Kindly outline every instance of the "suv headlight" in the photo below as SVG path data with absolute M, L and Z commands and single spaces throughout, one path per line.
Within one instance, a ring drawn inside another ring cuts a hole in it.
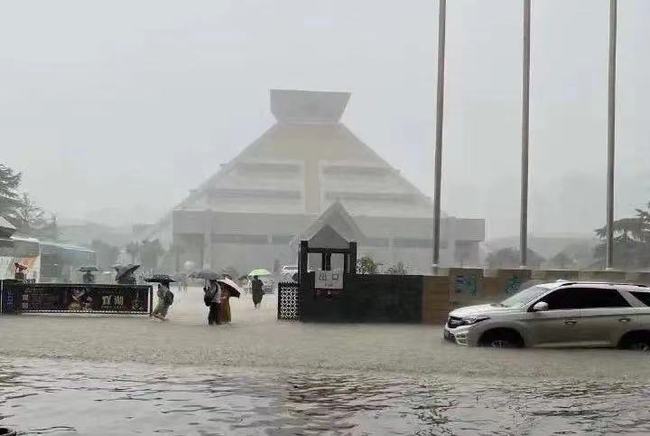
M 490 318 L 487 316 L 475 316 L 477 317 L 472 317 L 464 318 L 463 320 L 466 326 L 467 325 L 472 325 L 485 320 L 487 320 Z

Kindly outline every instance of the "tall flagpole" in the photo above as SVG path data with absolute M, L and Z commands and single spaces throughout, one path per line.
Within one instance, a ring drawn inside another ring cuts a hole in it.
M 446 23 L 446 0 L 439 0 L 438 40 L 437 79 L 436 114 L 435 153 L 435 172 L 433 228 L 433 273 L 436 274 L 438 270 L 440 259 L 440 223 L 441 207 L 440 208 L 441 199 L 442 163 L 444 96 L 445 51 Z
M 610 0 L 609 42 L 609 73 L 608 106 L 608 126 L 607 149 L 607 205 L 606 246 L 606 268 L 609 269 L 613 268 L 613 233 L 614 211 L 614 187 L 615 143 L 615 116 L 616 86 L 616 61 L 617 39 L 617 0 Z
M 522 131 L 521 154 L 521 188 L 520 233 L 520 264 L 522 268 L 527 266 L 528 238 L 528 206 L 529 184 L 529 112 L 530 74 L 530 34 L 531 12 L 531 0 L 523 0 L 523 54 L 522 107 Z

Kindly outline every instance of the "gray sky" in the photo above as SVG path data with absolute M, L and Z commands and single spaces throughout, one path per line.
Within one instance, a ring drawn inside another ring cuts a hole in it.
M 268 107 L 268 90 L 273 87 L 318 90 L 345 90 L 354 93 L 344 120 L 351 129 L 429 195 L 432 189 L 437 1 L 427 0 L 334 0 L 108 1 L 68 0 L 48 1 L 8 0 L 0 4 L 0 160 L 24 172 L 24 187 L 38 202 L 61 217 L 128 222 L 155 220 L 273 123 Z M 537 233 L 589 233 L 604 220 L 608 0 L 533 0 L 531 126 L 531 231 Z M 521 68 L 521 0 L 449 0 L 443 208 L 451 214 L 487 218 L 489 237 L 516 234 L 518 225 Z M 618 157 L 617 216 L 625 215 L 650 200 L 650 53 L 650 0 L 620 0 L 619 20 Z

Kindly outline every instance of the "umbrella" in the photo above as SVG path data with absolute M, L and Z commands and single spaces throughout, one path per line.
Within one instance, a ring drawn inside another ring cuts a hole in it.
M 155 274 L 151 277 L 145 279 L 146 282 L 153 283 L 161 283 L 166 284 L 177 281 L 173 279 L 173 278 L 166 274 Z
M 81 266 L 78 271 L 81 272 L 95 272 L 99 271 L 97 267 L 93 266 Z
M 25 265 L 18 262 L 15 262 L 14 264 L 15 268 L 16 268 L 21 271 L 28 269 L 28 266 Z
M 194 272 L 188 277 L 193 278 L 208 280 L 215 280 L 219 278 L 221 276 L 217 273 L 209 270 L 201 270 L 203 271 Z
M 131 274 L 140 267 L 140 265 L 134 264 L 129 264 L 125 266 L 115 266 L 116 272 L 117 270 L 116 280 L 119 280 L 129 274 Z
M 217 280 L 218 283 L 225 286 L 229 288 L 230 294 L 234 297 L 239 298 L 242 292 L 243 293 L 244 292 L 242 288 L 232 280 L 228 278 L 225 278 Z
M 260 269 L 255 269 L 248 274 L 248 277 L 261 276 L 268 276 L 272 274 L 267 270 L 262 268 Z

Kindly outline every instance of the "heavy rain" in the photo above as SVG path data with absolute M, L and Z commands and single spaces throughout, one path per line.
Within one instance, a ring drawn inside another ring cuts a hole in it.
M 10 0 L 0 5 L 0 232 L 0 435 L 118 435 L 137 434 L 214 435 L 447 435 L 650 434 L 650 364 L 650 127 L 648 123 L 650 3 L 645 0 L 577 0 L 249 1 L 25 2 Z

